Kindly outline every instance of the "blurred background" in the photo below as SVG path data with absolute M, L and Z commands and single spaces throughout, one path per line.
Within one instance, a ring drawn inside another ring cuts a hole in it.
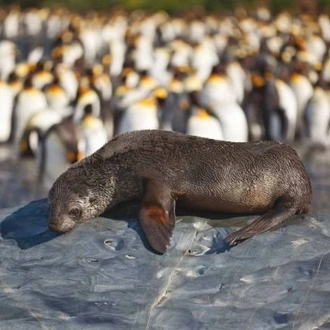
M 225 11 L 231 12 L 237 10 L 237 8 L 242 7 L 248 10 L 254 10 L 259 6 L 265 6 L 276 15 L 279 11 L 286 10 L 297 13 L 306 13 L 313 14 L 323 12 L 330 9 L 329 1 L 325 0 L 252 0 L 225 0 L 221 1 L 203 0 L 178 1 L 168 0 L 160 0 L 156 2 L 151 0 L 110 0 L 106 2 L 101 0 L 88 1 L 70 0 L 65 1 L 63 0 L 56 1 L 48 0 L 30 0 L 17 2 L 6 0 L 0 2 L 4 6 L 9 6 L 13 4 L 18 4 L 24 8 L 33 7 L 54 7 L 63 6 L 72 10 L 108 10 L 114 7 L 120 7 L 127 10 L 138 10 L 142 9 L 151 10 L 164 10 L 170 13 L 180 13 L 183 11 L 198 7 L 203 10 L 210 12 Z
M 204 0 L 182 1 L 161 0 L 91 1 L 48 1 L 30 0 L 17 3 L 1 0 L 0 19 L 0 208 L 10 207 L 47 196 L 47 191 L 58 175 L 75 162 L 89 155 L 117 134 L 139 129 L 164 129 L 222 140 L 239 142 L 267 140 L 278 140 L 292 145 L 303 160 L 312 178 L 314 193 L 313 212 L 329 212 L 328 198 L 330 191 L 329 168 L 330 120 L 330 3 L 326 0 L 220 1 Z

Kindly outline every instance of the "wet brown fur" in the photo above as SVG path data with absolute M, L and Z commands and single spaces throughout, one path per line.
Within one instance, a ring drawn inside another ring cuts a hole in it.
M 225 213 L 246 214 L 263 213 L 252 225 L 227 237 L 227 243 L 233 244 L 269 229 L 294 214 L 308 213 L 311 202 L 312 190 L 308 175 L 302 162 L 295 151 L 288 145 L 271 141 L 247 143 L 234 143 L 189 136 L 174 132 L 152 130 L 127 133 L 116 137 L 91 156 L 75 164 L 57 179 L 49 194 L 50 208 L 50 228 L 56 231 L 68 231 L 77 224 L 96 216 L 122 202 L 134 199 L 142 199 L 142 209 L 140 215 L 141 224 L 148 237 L 158 229 L 153 228 L 148 232 L 150 226 L 164 226 L 168 223 L 166 234 L 161 233 L 161 237 L 170 236 L 174 227 L 174 211 L 175 203 L 184 207 Z M 77 202 L 83 211 L 79 220 L 68 216 L 68 209 Z M 166 211 L 163 219 L 158 206 Z M 164 246 L 157 249 L 165 253 Z

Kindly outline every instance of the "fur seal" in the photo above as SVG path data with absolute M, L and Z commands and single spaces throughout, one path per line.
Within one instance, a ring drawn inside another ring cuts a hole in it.
M 291 216 L 308 212 L 312 193 L 310 180 L 303 164 L 295 151 L 288 145 L 272 141 L 245 143 L 233 143 L 186 135 L 176 132 L 157 130 L 144 130 L 131 132 L 116 136 L 92 155 L 74 164 L 55 181 L 49 193 L 50 216 L 49 227 L 53 231 L 65 233 L 77 225 L 99 215 L 122 202 L 137 199 L 141 200 L 139 219 L 148 241 L 153 248 L 160 253 L 164 253 L 169 242 L 175 225 L 175 210 L 176 204 L 184 207 L 218 212 L 240 214 L 262 214 L 250 224 L 226 237 L 226 242 L 230 245 L 234 245 L 257 234 L 262 233 L 279 224 Z

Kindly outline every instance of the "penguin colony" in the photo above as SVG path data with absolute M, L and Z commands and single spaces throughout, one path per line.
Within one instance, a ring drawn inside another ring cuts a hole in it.
M 33 155 L 36 159 L 40 177 L 49 185 L 74 162 L 92 153 L 117 134 L 140 129 L 163 129 L 222 140 L 243 142 L 269 139 L 292 143 L 296 141 L 323 147 L 329 146 L 330 102 L 330 18 L 326 15 L 296 17 L 284 12 L 274 16 L 265 8 L 257 8 L 252 16 L 243 11 L 229 16 L 207 14 L 194 11 L 178 16 L 171 16 L 161 11 L 153 13 L 134 12 L 129 14 L 119 10 L 103 13 L 91 12 L 84 15 L 71 12 L 63 8 L 53 9 L 46 8 L 22 10 L 16 6 L 2 12 L 0 27 L 0 143 L 12 143 L 17 156 Z

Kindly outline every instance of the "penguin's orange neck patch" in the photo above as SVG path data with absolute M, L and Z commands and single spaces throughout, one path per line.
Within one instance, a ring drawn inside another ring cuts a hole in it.
M 84 158 L 85 156 L 83 152 L 78 152 L 77 155 L 77 161 L 78 161 Z
M 68 162 L 72 164 L 84 158 L 84 154 L 82 152 L 78 152 L 68 151 L 67 154 L 67 158 Z
M 300 80 L 301 79 L 301 75 L 298 73 L 293 73 L 290 78 L 292 81 L 296 82 Z
M 91 90 L 89 88 L 85 87 L 80 87 L 79 90 L 79 94 L 82 95 L 88 94 Z
M 265 84 L 265 79 L 261 76 L 257 74 L 252 74 L 251 78 L 253 86 L 258 87 L 258 88 L 264 86 Z
M 213 74 L 209 77 L 208 82 L 211 83 L 223 83 L 227 81 L 227 77 L 223 75 L 215 74 Z
M 83 119 L 82 126 L 85 127 L 92 127 L 96 125 L 97 121 L 97 119 L 92 115 L 88 115 Z
M 34 94 L 38 93 L 39 90 L 37 88 L 33 87 L 28 87 L 26 90 L 26 92 L 30 94 Z
M 77 158 L 76 156 L 77 156 L 75 152 L 70 151 L 68 152 L 67 153 L 67 161 L 68 159 L 69 163 L 73 163 L 75 162 Z
M 205 109 L 201 108 L 199 108 L 197 113 L 197 117 L 202 119 L 206 119 L 210 117 L 210 116 Z
M 182 82 L 177 79 L 173 79 L 170 83 L 168 87 L 168 88 L 171 92 L 180 93 L 183 91 L 183 87 L 184 87 Z
M 54 94 L 58 94 L 62 92 L 62 90 L 60 86 L 56 85 L 51 85 L 53 86 L 49 87 L 48 92 Z
M 155 98 L 156 97 L 160 99 L 164 99 L 168 96 L 167 91 L 165 88 L 162 88 L 160 87 L 158 88 L 155 90 L 154 91 Z
M 126 94 L 130 89 L 129 87 L 125 85 L 123 85 L 119 86 L 116 90 L 116 95 L 118 96 L 122 96 Z
M 37 77 L 41 79 L 45 79 L 52 78 L 52 74 L 50 72 L 46 71 L 41 71 L 37 73 L 36 72 L 35 77 Z
M 140 82 L 141 85 L 152 88 L 153 87 L 157 85 L 155 79 L 151 78 L 153 77 L 148 76 L 143 78 L 142 78 Z
M 22 140 L 20 143 L 20 151 L 23 153 L 27 151 L 28 149 L 28 142 L 26 140 Z
M 87 102 L 86 103 L 90 101 L 91 103 L 95 101 L 96 98 L 97 100 L 97 95 L 95 91 L 91 89 L 85 89 L 79 93 L 78 102 L 79 104 L 83 103 Z
M 15 88 L 21 88 L 23 84 L 22 83 L 20 80 L 15 80 L 17 81 L 13 81 L 9 83 L 9 85 Z
M 145 107 L 154 107 L 156 106 L 156 102 L 154 98 L 149 98 L 142 100 L 139 102 L 138 101 L 138 105 Z

